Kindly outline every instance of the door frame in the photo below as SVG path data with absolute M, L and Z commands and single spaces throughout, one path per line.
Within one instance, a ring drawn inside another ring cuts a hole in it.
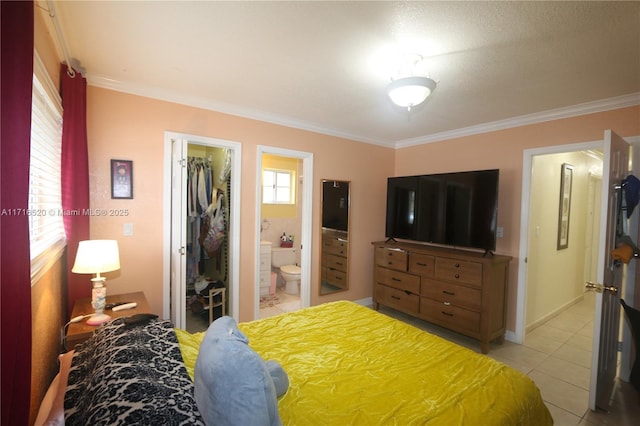
M 239 308 L 240 219 L 241 167 L 242 146 L 239 142 L 175 132 L 165 131 L 164 136 L 163 221 L 163 318 L 170 318 L 176 327 L 185 329 L 186 293 L 180 290 L 177 284 L 171 282 L 171 261 L 172 255 L 181 255 L 171 251 L 171 237 L 173 227 L 185 221 L 187 216 L 180 218 L 173 218 L 171 212 L 174 203 L 181 203 L 181 200 L 172 200 L 172 142 L 177 141 L 219 148 L 226 148 L 232 150 L 231 163 L 230 214 L 228 215 L 229 227 L 229 288 L 228 295 L 229 311 L 228 315 L 238 320 Z M 176 306 L 176 310 L 171 309 L 172 304 Z
M 571 152 L 584 151 L 604 148 L 604 140 L 527 149 L 523 151 L 521 214 L 520 225 L 520 238 L 518 264 L 516 319 L 515 332 L 507 331 L 507 339 L 513 342 L 521 344 L 524 343 L 526 331 L 526 307 L 527 285 L 527 257 L 529 242 L 529 214 L 532 180 L 533 157 L 541 155 L 556 154 Z
M 527 255 L 529 240 L 529 208 L 531 192 L 531 184 L 533 157 L 538 155 L 555 154 L 593 149 L 604 149 L 604 139 L 595 141 L 527 149 L 523 151 L 521 216 L 520 225 L 520 238 L 518 264 L 516 317 L 515 332 L 507 330 L 506 337 L 509 341 L 522 344 L 525 338 L 525 330 L 527 285 L 526 281 L 527 273 Z M 619 377 L 626 381 L 629 381 L 632 343 L 631 331 L 626 321 L 622 321 L 622 348 L 620 356 L 620 366 Z M 640 136 L 623 137 L 632 147 L 632 158 L 640 159 Z M 624 286 L 624 296 L 633 300 L 635 292 L 635 282 L 628 279 Z M 631 236 L 638 235 L 640 224 L 637 214 L 630 219 L 629 229 Z M 627 266 L 627 277 L 635 277 L 636 263 L 630 262 Z M 632 168 L 633 174 L 640 177 L 640 161 L 634 161 Z
M 301 259 L 300 308 L 308 307 L 310 303 L 312 239 L 312 232 L 313 214 L 312 210 L 313 190 L 313 153 L 274 147 L 258 145 L 256 163 L 256 215 L 255 261 L 254 306 L 254 319 L 260 319 L 260 251 L 261 207 L 262 201 L 261 197 L 262 189 L 262 160 L 263 154 L 268 154 L 299 159 L 303 161 L 302 183 L 301 238 Z

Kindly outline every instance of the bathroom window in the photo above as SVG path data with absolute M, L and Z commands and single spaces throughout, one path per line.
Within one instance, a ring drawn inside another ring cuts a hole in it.
M 294 204 L 294 176 L 291 171 L 268 169 L 263 169 L 262 203 L 267 204 Z

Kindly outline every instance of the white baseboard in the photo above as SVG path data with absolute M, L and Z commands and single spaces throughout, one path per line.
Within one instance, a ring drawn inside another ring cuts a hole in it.
M 373 301 L 372 297 L 361 299 L 352 301 L 357 304 L 369 307 L 373 306 Z
M 584 300 L 584 295 L 581 295 L 564 304 L 552 311 L 538 319 L 534 321 L 530 324 L 525 326 L 526 334 L 534 330 L 534 329 L 560 314 L 570 307 Z

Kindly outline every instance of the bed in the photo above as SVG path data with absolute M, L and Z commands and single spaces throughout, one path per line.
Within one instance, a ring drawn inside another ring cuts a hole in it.
M 240 329 L 247 337 L 250 345 L 264 360 L 277 360 L 289 376 L 289 389 L 278 401 L 278 409 L 283 425 L 357 425 L 387 424 L 406 425 L 429 424 L 440 425 L 545 425 L 553 422 L 536 386 L 526 375 L 501 363 L 353 302 L 339 301 L 320 305 L 273 317 L 239 324 Z M 205 333 L 190 334 L 178 329 L 177 334 L 187 369 L 192 379 L 200 343 Z
M 301 425 L 371 425 L 375 424 L 416 425 L 549 425 L 553 422 L 537 387 L 526 375 L 501 363 L 355 303 L 341 301 L 324 304 L 290 313 L 237 325 L 247 348 L 259 360 L 280 365 L 288 379 L 286 390 L 274 401 L 277 420 L 268 424 Z M 155 321 L 133 328 L 126 328 L 120 318 L 98 328 L 93 337 L 67 354 L 61 362 L 61 371 L 48 406 L 44 403 L 39 418 L 46 420 L 63 414 L 68 424 L 209 424 L 212 418 L 204 414 L 210 408 L 194 396 L 196 386 L 203 383 L 198 368 L 212 356 L 205 333 L 192 334 L 172 327 L 170 321 Z M 214 384 L 228 394 L 247 395 L 239 380 L 223 379 L 218 375 Z M 226 365 L 240 362 L 241 357 L 227 356 L 222 358 Z

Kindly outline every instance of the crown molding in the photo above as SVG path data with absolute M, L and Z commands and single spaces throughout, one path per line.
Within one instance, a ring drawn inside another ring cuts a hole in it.
M 627 95 L 550 110 L 518 117 L 486 123 L 449 131 L 393 142 L 372 139 L 311 123 L 261 111 L 215 101 L 153 86 L 147 86 L 120 81 L 98 75 L 86 75 L 87 83 L 93 86 L 136 95 L 185 105 L 203 109 L 317 133 L 385 147 L 398 149 L 457 138 L 485 133 L 560 119 L 632 106 L 640 105 L 640 92 Z
M 512 128 L 583 115 L 627 107 L 640 105 L 640 92 L 632 94 L 585 103 L 580 104 L 568 107 L 555 109 L 527 115 L 482 124 L 416 138 L 397 141 L 394 145 L 396 149 L 436 142 Z
M 101 75 L 87 75 L 87 84 L 97 87 L 165 101 L 222 113 L 303 130 L 350 140 L 392 148 L 394 143 L 371 139 L 338 130 L 325 127 L 312 123 L 273 114 L 258 110 L 240 107 L 235 105 L 214 101 L 200 97 L 192 96 L 158 87 L 135 84 L 116 80 Z

